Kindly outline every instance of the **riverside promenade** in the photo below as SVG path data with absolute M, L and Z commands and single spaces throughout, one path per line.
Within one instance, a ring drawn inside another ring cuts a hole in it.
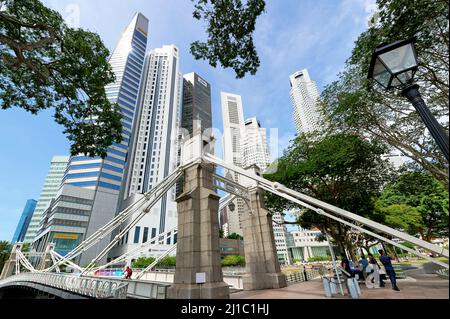
M 427 274 L 419 269 L 414 270 L 409 270 L 405 271 L 406 278 L 397 280 L 400 291 L 395 291 L 391 289 L 390 280 L 385 281 L 386 287 L 375 289 L 367 289 L 364 283 L 360 283 L 361 295 L 361 299 L 449 299 L 449 283 L 448 279 L 444 279 L 435 274 Z M 240 291 L 231 294 L 229 299 L 352 299 L 346 292 L 345 296 L 337 294 L 330 298 L 326 298 L 321 278 L 310 281 L 291 284 L 284 288 L 278 289 L 247 291 Z

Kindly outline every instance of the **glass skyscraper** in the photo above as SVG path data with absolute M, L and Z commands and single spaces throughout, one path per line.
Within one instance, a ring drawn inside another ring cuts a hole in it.
M 29 199 L 26 203 L 25 207 L 23 211 L 12 240 L 11 243 L 13 244 L 17 242 L 21 242 L 23 241 L 34 211 L 36 206 L 37 201 L 33 199 Z
M 69 156 L 54 156 L 51 161 L 50 167 L 46 178 L 39 198 L 24 239 L 24 242 L 29 243 L 33 242 L 36 236 L 43 213 L 53 198 L 55 198 L 58 190 L 61 184 L 62 179 L 64 175 L 69 158 Z
M 79 155 L 71 157 L 56 199 L 46 211 L 46 216 L 42 221 L 39 236 L 35 245 L 39 251 L 45 249 L 46 244 L 57 238 L 61 245 L 54 249 L 66 252 L 74 248 L 77 244 L 91 235 L 115 217 L 123 177 L 129 155 L 129 146 L 134 130 L 135 113 L 137 113 L 140 85 L 147 43 L 148 19 L 138 12 L 127 27 L 123 31 L 109 60 L 115 76 L 115 82 L 104 87 L 110 103 L 117 103 L 122 113 L 123 139 L 121 143 L 114 143 L 109 147 L 105 158 Z M 107 235 L 99 244 L 83 253 L 78 261 L 82 266 L 88 263 L 111 241 Z

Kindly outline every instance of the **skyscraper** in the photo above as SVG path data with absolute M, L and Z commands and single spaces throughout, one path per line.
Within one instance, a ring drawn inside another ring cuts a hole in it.
M 26 204 L 22 213 L 11 242 L 11 244 L 13 244 L 17 242 L 22 242 L 24 239 L 26 233 L 34 211 L 37 203 L 35 199 L 31 199 L 27 200 Z
M 139 112 L 136 116 L 136 132 L 133 139 L 128 173 L 123 185 L 124 191 L 122 195 L 120 204 L 122 209 L 138 200 L 147 192 L 173 172 L 177 165 L 178 147 L 178 134 L 180 122 L 181 87 L 181 75 L 179 71 L 179 55 L 178 48 L 173 45 L 168 45 L 150 51 L 146 57 L 141 91 Z M 140 244 L 144 243 L 158 234 L 177 226 L 177 220 L 174 186 L 137 224 L 110 254 L 112 256 L 118 256 Z M 156 253 L 150 255 L 158 255 L 164 248 L 156 248 Z M 167 244 L 173 244 L 176 238 L 172 236 Z
M 191 136 L 195 135 L 199 132 L 203 132 L 207 129 L 212 129 L 211 96 L 211 87 L 209 83 L 202 78 L 197 73 L 193 72 L 183 76 L 183 87 L 182 110 L 181 125 Z
M 107 156 L 103 159 L 99 157 L 90 157 L 79 155 L 71 157 L 57 198 L 53 204 L 48 214 L 55 214 L 64 208 L 71 207 L 70 213 L 65 213 L 56 222 L 48 223 L 43 222 L 43 227 L 51 227 L 62 233 L 70 233 L 66 235 L 56 235 L 73 239 L 71 245 L 76 245 L 79 241 L 88 237 L 109 221 L 115 216 L 124 171 L 128 164 L 129 154 L 129 144 L 132 139 L 136 111 L 138 107 L 138 97 L 147 42 L 148 19 L 138 12 L 127 27 L 123 31 L 109 60 L 115 75 L 115 82 L 106 86 L 105 91 L 110 102 L 117 103 L 122 113 L 123 139 L 122 143 L 114 143 L 107 149 Z M 79 262 L 85 264 L 91 261 L 94 256 L 109 243 L 110 239 L 106 238 L 95 247 L 83 253 Z M 40 247 L 44 247 L 47 237 L 52 240 L 47 234 L 48 230 L 42 229 L 40 236 Z M 69 250 L 69 246 L 64 243 L 64 249 Z M 76 202 L 84 207 L 75 206 Z M 73 228 L 63 227 L 69 225 Z M 79 216 L 84 216 L 81 221 Z
M 33 242 L 34 239 L 39 228 L 39 226 L 43 213 L 50 202 L 56 195 L 61 183 L 70 156 L 54 156 L 51 161 L 49 170 L 46 178 L 39 198 L 35 208 L 24 239 L 24 242 L 29 243 Z
M 246 134 L 242 102 L 241 96 L 231 93 L 221 92 L 221 102 L 223 125 L 223 157 L 225 162 L 241 167 L 243 167 L 245 160 L 243 154 L 243 145 L 242 141 L 246 138 Z M 236 198 L 233 202 L 235 207 L 234 211 L 225 208 L 227 215 L 227 222 L 228 228 L 223 231 L 230 234 L 235 233 L 242 235 L 242 219 L 245 212 L 245 202 L 240 198 Z M 226 172 L 226 176 L 233 179 L 235 182 L 239 183 L 240 176 L 236 173 Z
M 321 121 L 317 101 L 320 95 L 316 84 L 310 77 L 307 69 L 304 69 L 289 76 L 291 88 L 290 93 L 291 101 L 294 107 L 293 116 L 298 134 L 313 132 L 321 128 Z
M 259 120 L 255 117 L 251 117 L 245 121 L 245 137 L 243 141 L 243 167 L 248 167 L 255 164 L 260 168 L 263 173 L 270 164 L 270 159 L 266 133 L 266 129 L 261 127 Z

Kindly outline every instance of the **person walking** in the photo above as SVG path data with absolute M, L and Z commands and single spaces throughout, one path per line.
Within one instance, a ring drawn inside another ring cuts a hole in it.
M 380 256 L 380 261 L 383 265 L 387 274 L 388 275 L 392 285 L 392 289 L 396 291 L 400 291 L 401 290 L 397 287 L 396 278 L 396 274 L 394 269 L 392 265 L 392 258 L 389 256 L 385 254 L 384 250 L 379 250 Z
M 132 270 L 128 265 L 125 269 L 124 273 L 125 277 L 125 279 L 131 279 L 132 274 Z

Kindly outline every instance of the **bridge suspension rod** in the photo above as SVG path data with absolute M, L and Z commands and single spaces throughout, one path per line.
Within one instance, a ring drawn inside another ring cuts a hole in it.
M 316 206 L 328 211 L 364 225 L 381 232 L 398 238 L 416 245 L 432 252 L 448 258 L 450 253 L 445 249 L 433 244 L 397 230 L 352 213 L 327 203 L 288 188 L 278 183 L 272 182 L 268 180 L 234 165 L 227 163 L 220 159 L 210 154 L 204 154 L 205 161 L 206 160 L 242 175 L 256 182 L 256 185 L 266 189 L 268 191 L 278 195 L 283 194 L 288 195 L 293 199 L 297 199 L 309 204 Z

